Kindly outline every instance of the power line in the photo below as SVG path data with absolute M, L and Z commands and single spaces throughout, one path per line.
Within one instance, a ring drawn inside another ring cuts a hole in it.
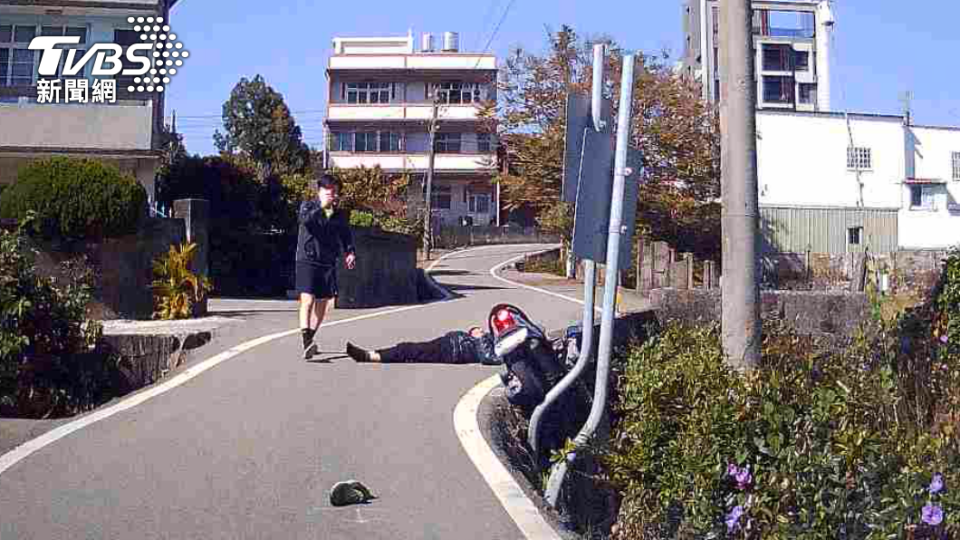
M 512 7 L 516 0 L 511 0 L 507 6 L 501 18 L 490 37 L 486 45 L 481 53 L 481 57 L 477 61 L 474 67 L 475 70 L 478 67 L 484 53 L 485 55 L 489 49 L 489 48 L 510 11 L 511 7 Z
M 482 42 L 483 34 L 486 30 L 490 22 L 491 16 L 494 12 L 496 8 L 500 4 L 500 0 L 490 0 L 483 21 L 481 28 L 482 29 L 478 36 L 479 39 L 477 45 L 478 47 L 480 42 Z

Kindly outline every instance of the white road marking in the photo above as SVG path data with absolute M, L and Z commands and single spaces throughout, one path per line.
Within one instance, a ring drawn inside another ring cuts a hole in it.
M 517 526 L 528 540 L 561 540 L 561 538 L 541 515 L 534 503 L 530 500 L 489 446 L 481 432 L 477 418 L 480 404 L 488 393 L 501 384 L 499 375 L 493 375 L 467 392 L 459 402 L 454 412 L 454 428 L 466 452 L 493 492 Z
M 499 375 L 494 375 L 474 387 L 459 401 L 454 413 L 454 425 L 459 439 L 467 453 L 505 509 L 528 540 L 562 540 L 545 520 L 490 448 L 480 430 L 477 418 L 480 403 L 490 391 L 500 384 Z M 132 408 L 181 385 L 217 365 L 251 349 L 275 340 L 298 333 L 298 328 L 261 337 L 238 345 L 189 368 L 172 378 L 109 407 L 97 411 L 52 430 L 19 446 L 0 457 L 0 474 L 35 452 L 83 428 Z M 425 307 L 431 304 L 392 309 L 337 321 L 325 322 L 322 327 L 334 326 Z M 518 256 L 491 269 L 491 275 L 502 282 L 583 304 L 580 300 L 541 289 L 512 282 L 496 275 L 496 271 L 524 256 Z M 460 250 L 445 254 L 431 264 L 427 271 L 431 271 L 446 258 L 460 253 L 499 246 L 481 246 L 476 248 Z
M 299 332 L 298 328 L 265 336 L 245 342 L 194 365 L 168 380 L 129 397 L 113 405 L 96 411 L 54 429 L 23 444 L 0 456 L 0 475 L 4 472 L 33 453 L 79 430 L 141 404 L 152 398 L 167 392 L 185 383 L 217 365 L 251 349 L 267 343 Z M 426 307 L 435 304 L 424 304 L 391 309 L 341 320 L 322 323 L 321 327 L 328 327 Z M 432 264 L 435 266 L 449 256 L 463 251 L 447 253 Z
M 527 540 L 561 540 L 561 536 L 547 523 L 536 506 L 526 495 L 487 443 L 480 429 L 478 418 L 480 404 L 489 392 L 502 384 L 498 373 L 481 382 L 463 396 L 454 410 L 454 427 L 464 449 L 507 512 L 521 531 Z M 510 281 L 497 275 L 502 268 L 521 259 L 527 255 L 520 255 L 495 266 L 490 271 L 491 276 L 497 280 L 512 286 L 531 290 L 583 305 L 584 301 L 547 290 Z M 595 306 L 595 310 L 602 312 L 602 308 Z
M 511 281 L 497 275 L 501 269 L 527 256 L 527 253 L 510 259 L 490 269 L 490 274 L 494 279 L 512 286 L 535 291 L 562 299 L 584 305 L 584 301 L 579 299 L 539 288 Z M 595 311 L 602 312 L 602 306 L 594 306 Z M 544 250 L 536 253 L 543 253 L 552 250 Z M 595 301 L 599 299 L 595 297 Z M 602 304 L 602 296 L 600 299 Z

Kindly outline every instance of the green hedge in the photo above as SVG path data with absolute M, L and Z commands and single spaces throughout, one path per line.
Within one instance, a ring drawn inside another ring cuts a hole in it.
M 122 236 L 135 233 L 142 217 L 146 215 L 147 195 L 145 189 L 132 176 L 121 173 L 116 167 L 94 160 L 58 157 L 33 162 L 20 172 L 17 182 L 5 190 L 0 201 L 0 218 L 22 220 L 31 209 L 38 215 L 31 230 L 46 239 L 93 239 Z
M 956 538 L 960 527 L 960 342 L 960 253 L 952 254 L 939 285 L 925 303 L 891 321 L 872 319 L 846 347 L 827 346 L 775 322 L 765 323 L 761 366 L 747 375 L 734 371 L 725 365 L 719 326 L 669 325 L 656 337 L 629 352 L 618 379 L 614 429 L 603 458 L 608 476 L 624 497 L 614 538 L 804 538 L 808 539 L 863 538 Z
M 34 418 L 67 416 L 93 407 L 109 399 L 115 373 L 111 363 L 98 351 L 93 348 L 102 334 L 100 322 L 85 319 L 85 308 L 91 297 L 92 277 L 90 268 L 81 260 L 66 262 L 62 268 L 65 279 L 55 280 L 37 273 L 28 239 L 19 231 L 0 231 L 0 416 L 30 417 Z

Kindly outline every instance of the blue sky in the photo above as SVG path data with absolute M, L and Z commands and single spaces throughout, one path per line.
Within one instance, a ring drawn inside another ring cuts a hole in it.
M 336 36 L 406 35 L 411 27 L 416 36 L 428 31 L 440 36 L 446 30 L 460 33 L 460 51 L 481 52 L 506 11 L 506 15 L 489 48 L 501 58 L 517 44 L 535 51 L 544 51 L 546 30 L 568 24 L 582 35 L 608 33 L 626 48 L 653 53 L 667 46 L 677 58 L 682 50 L 681 0 L 512 0 L 499 0 L 451 1 L 425 0 L 410 2 L 367 0 L 345 3 L 309 0 L 233 0 L 227 1 L 181 0 L 171 15 L 171 26 L 191 56 L 168 87 L 166 116 L 176 110 L 188 152 L 204 155 L 216 153 L 212 140 L 224 104 L 238 79 L 259 74 L 285 98 L 309 145 L 320 147 L 326 96 L 324 70 Z M 833 110 L 897 114 L 903 109 L 898 95 L 908 89 L 914 93 L 913 112 L 917 124 L 960 125 L 960 93 L 952 84 L 958 81 L 953 52 L 960 48 L 960 38 L 955 26 L 960 17 L 960 1 L 930 0 L 908 4 L 886 0 L 835 0 L 834 7 L 837 22 L 834 42 L 832 104 Z

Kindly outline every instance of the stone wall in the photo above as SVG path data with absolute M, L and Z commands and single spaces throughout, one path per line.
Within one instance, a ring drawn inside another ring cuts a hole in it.
M 839 290 L 851 288 L 858 266 L 858 259 L 864 256 L 858 253 L 840 254 L 812 253 L 787 253 L 769 254 L 762 257 L 764 287 L 769 288 L 804 290 Z M 891 292 L 927 289 L 935 283 L 941 271 L 942 263 L 950 253 L 944 250 L 906 250 L 886 253 L 868 253 L 866 265 L 868 270 L 867 282 L 879 285 L 881 289 Z
M 542 231 L 534 227 L 458 226 L 443 226 L 438 228 L 438 233 L 434 239 L 435 248 L 450 249 L 469 246 L 501 244 L 550 243 L 560 243 L 561 239 L 559 235 Z
M 417 241 L 411 236 L 368 228 L 354 228 L 354 237 L 357 253 L 356 267 L 352 270 L 347 270 L 342 259 L 338 265 L 337 274 L 339 294 L 334 305 L 339 308 L 367 308 L 391 305 L 414 304 L 418 302 Z
M 39 242 L 38 268 L 46 275 L 59 275 L 58 267 L 61 262 L 85 255 L 96 276 L 94 300 L 89 310 L 89 317 L 97 319 L 150 319 L 153 312 L 153 293 L 151 289 L 153 260 L 167 252 L 171 246 L 185 241 L 186 234 L 184 221 L 180 219 L 150 218 L 145 220 L 136 234 L 123 237 L 105 239 L 99 242 L 64 243 L 58 242 Z
M 761 316 L 766 319 L 778 319 L 788 322 L 800 333 L 814 335 L 827 335 L 839 338 L 852 337 L 859 325 L 869 317 L 869 300 L 865 293 L 815 291 L 761 291 Z M 651 300 L 661 323 L 673 320 L 716 322 L 721 318 L 721 290 L 699 290 L 658 289 L 651 291 Z

